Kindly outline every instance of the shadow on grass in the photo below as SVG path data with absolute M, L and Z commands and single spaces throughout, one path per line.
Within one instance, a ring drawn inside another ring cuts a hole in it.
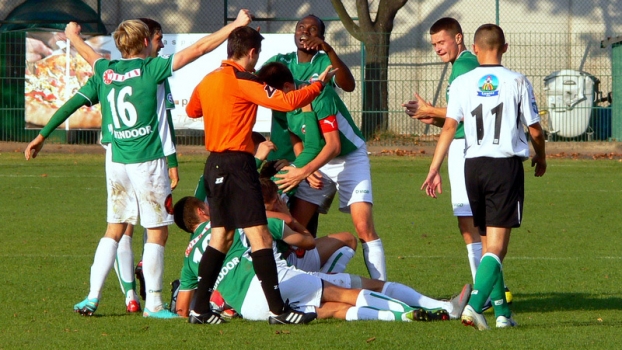
M 559 293 L 514 294 L 514 300 L 512 304 L 513 309 L 520 312 L 550 312 L 583 310 L 587 311 L 606 310 L 622 310 L 622 299 L 619 293 L 613 294 L 604 294 L 600 293 L 596 294 L 582 293 L 565 293 L 561 292 Z

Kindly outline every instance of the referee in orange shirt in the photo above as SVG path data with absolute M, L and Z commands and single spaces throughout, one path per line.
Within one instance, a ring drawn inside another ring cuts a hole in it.
M 251 245 L 253 265 L 267 300 L 271 314 L 269 320 L 270 324 L 291 324 L 308 323 L 316 318 L 316 313 L 306 313 L 296 310 L 282 300 L 278 284 L 277 271 L 272 249 L 272 239 L 267 227 L 267 222 L 258 175 L 253 154 L 254 146 L 250 135 L 255 124 L 258 105 L 285 112 L 293 110 L 309 104 L 322 90 L 335 73 L 328 68 L 317 81 L 307 87 L 286 94 L 265 84 L 252 74 L 260 54 L 262 37 L 258 31 L 249 27 L 239 27 L 228 36 L 227 53 L 228 59 L 223 61 L 221 67 L 208 74 L 195 89 L 186 108 L 187 115 L 192 118 L 203 117 L 206 149 L 210 152 L 204 169 L 204 183 L 211 213 L 212 235 L 209 245 L 202 257 L 199 268 L 199 282 L 194 301 L 194 308 L 190 311 L 189 322 L 216 324 L 223 322 L 220 316 L 211 310 L 209 300 L 226 255 L 231 245 L 236 228 L 242 228 Z

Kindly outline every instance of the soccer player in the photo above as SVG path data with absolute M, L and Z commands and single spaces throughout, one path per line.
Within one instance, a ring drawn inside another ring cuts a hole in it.
M 89 78 L 86 84 L 56 112 L 45 127 L 41 130 L 39 135 L 26 147 L 25 154 L 27 161 L 31 155 L 34 159 L 42 148 L 45 140 L 57 127 L 70 117 L 72 113 L 82 106 L 92 106 L 99 103 L 97 92 L 97 79 Z M 133 232 L 133 225 L 128 225 L 118 245 L 117 256 L 114 267 L 118 277 L 122 291 L 126 299 L 126 311 L 131 312 L 141 312 L 140 302 L 135 292 L 134 268 L 133 263 L 133 252 L 131 248 L 131 243 Z M 138 18 L 148 26 L 152 46 L 151 57 L 157 57 L 159 52 L 164 46 L 162 39 L 162 27 L 157 21 L 147 18 Z M 172 126 L 170 110 L 174 108 L 170 94 L 170 88 L 166 79 L 158 88 L 164 89 L 163 93 L 158 93 L 158 107 L 166 103 L 166 108 L 157 108 L 161 112 L 166 111 L 167 122 Z M 100 144 L 106 149 L 106 163 L 111 162 L 109 145 L 112 137 L 108 127 L 112 120 L 103 119 L 102 123 Z M 177 167 L 178 165 L 176 152 L 166 157 L 171 186 L 171 190 L 175 188 L 179 180 Z M 175 141 L 174 129 L 170 127 L 171 137 Z M 111 183 L 107 181 L 108 191 L 112 191 Z M 144 287 L 141 283 L 141 295 L 144 291 Z
M 265 207 L 269 218 L 277 219 L 269 221 L 269 230 L 276 243 L 277 249 L 290 265 L 309 272 L 339 273 L 344 271 L 349 261 L 354 257 L 357 244 L 355 237 L 350 232 L 342 232 L 331 234 L 318 238 L 313 237 L 310 232 L 293 217 L 283 199 L 279 196 L 277 185 L 271 180 L 267 178 L 260 178 L 261 188 Z M 271 222 L 276 222 L 276 226 L 270 226 Z
M 331 85 L 336 85 L 348 92 L 352 92 L 355 87 L 355 80 L 349 68 L 339 57 L 333 48 L 325 40 L 325 23 L 318 17 L 311 14 L 297 22 L 294 35 L 294 39 L 297 50 L 286 54 L 278 54 L 268 59 L 265 63 L 276 62 L 283 63 L 290 69 L 295 79 L 301 81 L 314 81 L 329 65 L 337 70 Z M 277 149 L 269 155 L 269 160 L 286 159 L 291 161 L 295 159 L 285 113 L 273 110 L 270 139 L 275 143 Z
M 91 276 L 91 288 L 87 299 L 73 307 L 83 314 L 92 315 L 98 306 L 101 289 L 107 274 L 114 262 L 119 241 L 128 224 L 136 225 L 139 214 L 142 226 L 148 229 L 148 239 L 144 247 L 143 264 L 147 293 L 143 316 L 158 318 L 171 318 L 177 315 L 163 308 L 161 299 L 164 247 L 168 234 L 168 226 L 172 221 L 172 200 L 170 182 L 166 168 L 165 157 L 173 153 L 174 149 L 167 120 L 157 114 L 157 95 L 161 90 L 157 87 L 176 70 L 218 47 L 233 29 L 248 24 L 252 18 L 247 10 L 241 10 L 236 20 L 214 33 L 201 39 L 187 48 L 169 57 L 148 57 L 153 49 L 147 25 L 139 20 L 123 21 L 113 35 L 117 48 L 122 52 L 123 60 L 111 61 L 102 58 L 80 38 L 80 26 L 74 22 L 69 22 L 64 33 L 77 50 L 94 69 L 94 76 L 98 81 L 98 98 L 107 102 L 102 104 L 102 114 L 110 121 L 112 166 L 107 168 L 107 179 L 111 181 L 113 190 L 108 199 L 108 228 L 96 251 Z
M 471 273 L 474 282 L 477 269 L 481 259 L 483 248 L 482 244 L 485 239 L 474 225 L 471 209 L 466 191 L 464 176 L 464 156 L 465 144 L 463 123 L 460 122 L 448 153 L 448 169 L 451 188 L 451 197 L 454 215 L 458 220 L 458 227 L 463 237 L 466 246 Z M 462 29 L 458 21 L 453 18 L 446 17 L 438 20 L 432 25 L 429 31 L 433 49 L 443 62 L 452 64 L 452 69 L 448 80 L 447 99 L 449 101 L 449 88 L 457 77 L 476 68 L 479 64 L 474 54 L 466 48 Z M 415 100 L 403 104 L 408 115 L 425 123 L 441 127 L 444 125 L 447 108 L 433 106 L 415 93 Z
M 487 248 L 476 274 L 475 283 L 469 304 L 462 313 L 462 323 L 483 330 L 489 328 L 481 310 L 489 296 L 492 301 L 498 328 L 516 326 L 505 296 L 502 263 L 507 251 L 512 228 L 519 227 L 523 218 L 524 184 L 523 161 L 529 158 L 530 152 L 523 127 L 527 125 L 535 153 L 531 159 L 537 177 L 544 175 L 547 166 L 544 139 L 532 86 L 525 76 L 501 66 L 501 58 L 508 48 L 501 27 L 487 23 L 478 28 L 474 38 L 473 50 L 481 66 L 458 77 L 451 86 L 447 115 L 427 178 L 421 187 L 431 197 L 436 197 L 436 191 L 441 192 L 442 181 L 439 172 L 440 167 L 458 127 L 459 122 L 464 122 L 466 147 L 465 174 L 467 193 L 474 217 L 474 225 L 487 233 Z M 494 88 L 490 90 L 483 87 L 489 78 Z
M 298 110 L 287 114 L 289 130 L 299 138 L 304 145 L 304 149 L 297 157 L 292 166 L 283 167 L 283 174 L 276 174 L 278 187 L 286 193 L 298 186 L 294 199 L 296 204 L 292 206 L 292 215 L 305 227 L 313 214 L 320 208 L 327 209 L 335 194 L 339 192 L 340 211 L 350 213 L 357 235 L 362 243 L 364 259 L 371 278 L 386 280 L 386 268 L 383 244 L 374 227 L 372 211 L 373 200 L 369 159 L 364 138 L 352 119 L 347 108 L 331 86 L 327 86 L 319 97 L 312 102 L 312 113 Z M 271 86 L 284 91 L 295 89 L 293 76 L 286 66 L 275 62 L 266 65 L 258 72 L 258 76 Z M 319 170 L 322 176 L 322 184 L 321 189 L 314 188 L 305 180 Z
M 256 164 L 253 156 L 254 146 L 251 137 L 252 128 L 255 123 L 258 105 L 283 111 L 293 110 L 307 104 L 321 92 L 324 86 L 336 73 L 329 68 L 315 82 L 306 88 L 285 94 L 261 82 L 252 73 L 259 57 L 263 37 L 254 28 L 242 27 L 231 32 L 228 38 L 227 51 L 227 60 L 223 61 L 221 67 L 208 74 L 195 89 L 186 108 L 187 115 L 192 118 L 203 117 L 206 149 L 210 152 L 205 165 L 204 179 L 208 202 L 212 210 L 213 228 L 210 244 L 202 258 L 199 274 L 201 278 L 197 289 L 195 308 L 190 312 L 189 323 L 221 323 L 222 319 L 210 309 L 209 299 L 236 228 L 244 228 L 252 247 L 252 262 L 270 307 L 272 321 L 284 323 L 308 323 L 316 316 L 296 311 L 284 302 L 280 295 L 275 263 L 272 251 L 272 239 L 268 231 Z M 246 207 L 246 211 L 240 211 L 239 207 Z
M 398 321 L 427 320 L 445 320 L 459 317 L 468 299 L 470 289 L 470 285 L 465 286 L 460 295 L 448 302 L 438 301 L 422 295 L 411 288 L 398 283 L 366 279 L 358 276 L 341 273 L 335 274 L 307 273 L 288 265 L 276 255 L 283 298 L 299 301 L 297 307 L 305 309 L 310 312 L 317 312 L 318 319 L 332 317 L 350 320 L 375 320 Z M 226 302 L 248 320 L 265 320 L 269 313 L 265 299 L 259 289 L 258 282 L 249 259 L 249 250 L 244 230 L 237 229 L 217 283 L 217 287 Z M 180 280 L 180 287 L 176 302 L 176 311 L 182 316 L 186 316 L 197 282 L 198 269 L 197 264 L 207 245 L 207 241 L 211 238 L 209 208 L 205 203 L 193 197 L 185 197 L 178 201 L 174 208 L 176 224 L 183 230 L 192 234 L 186 252 Z M 392 298 L 391 294 L 398 296 L 403 299 Z

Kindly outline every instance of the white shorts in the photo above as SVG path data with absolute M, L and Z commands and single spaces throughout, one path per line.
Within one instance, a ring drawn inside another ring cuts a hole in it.
M 283 301 L 289 300 L 289 303 L 297 310 L 304 312 L 316 312 L 315 308 L 320 306 L 323 289 L 322 280 L 318 277 L 304 272 L 293 267 L 278 268 L 279 287 Z M 242 310 L 238 310 L 244 319 L 258 321 L 263 320 L 267 320 L 270 314 L 267 302 L 259 281 L 255 275 L 251 282 L 242 305 Z
M 465 149 L 465 139 L 454 139 L 451 143 L 448 152 L 448 170 L 451 189 L 451 199 L 453 208 L 454 216 L 472 216 L 472 213 L 466 189 L 465 181 L 464 168 L 465 159 L 464 155 Z
M 296 253 L 291 253 L 286 259 L 289 265 L 294 266 L 298 269 L 301 270 L 310 272 L 315 271 L 319 271 L 321 268 L 321 263 L 319 253 L 316 247 L 315 249 L 305 251 L 304 257 L 299 258 Z
M 311 203 L 318 205 L 321 213 L 326 212 L 330 203 L 336 192 L 339 193 L 340 211 L 350 213 L 350 204 L 361 202 L 373 203 L 370 166 L 369 158 L 367 152 L 366 146 L 364 145 L 346 156 L 334 158 L 320 169 L 323 175 L 323 189 L 320 190 L 312 189 L 306 181 L 301 182 L 296 193 L 296 197 Z
M 108 147 L 106 153 L 106 177 L 108 197 L 107 210 L 107 223 L 126 223 L 136 225 L 140 215 L 140 223 L 145 228 L 152 228 L 166 226 L 173 223 L 171 186 L 165 158 L 134 164 L 113 163 L 110 147 Z

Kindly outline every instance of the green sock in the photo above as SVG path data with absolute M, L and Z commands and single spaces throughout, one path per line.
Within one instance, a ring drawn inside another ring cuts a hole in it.
M 119 262 L 117 258 L 115 258 L 115 260 L 114 267 L 117 273 L 117 276 L 123 293 L 126 297 L 128 296 L 128 292 L 136 290 L 135 289 L 135 281 L 134 279 L 130 282 L 124 280 L 121 275 L 119 268 Z
M 474 287 L 468 304 L 478 313 L 482 313 L 482 309 L 492 290 L 500 276 L 500 264 L 498 260 L 494 255 L 487 253 L 483 257 L 477 270 Z M 502 277 L 500 282 L 503 283 Z
M 492 290 L 490 296 L 493 307 L 495 313 L 495 317 L 504 316 L 509 318 L 511 315 L 511 311 L 507 302 L 505 295 L 505 286 L 503 274 L 502 269 L 499 272 L 499 277 Z

